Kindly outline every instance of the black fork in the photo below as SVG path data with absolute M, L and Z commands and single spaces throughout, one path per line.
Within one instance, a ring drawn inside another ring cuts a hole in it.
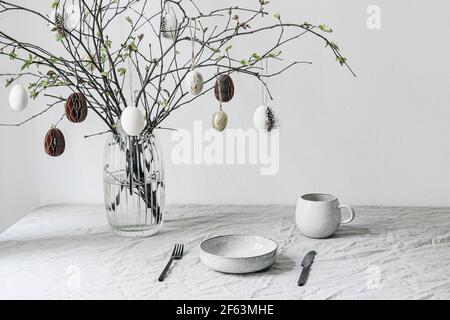
M 160 282 L 163 281 L 173 261 L 174 260 L 178 260 L 182 258 L 184 249 L 184 245 L 182 244 L 175 244 L 174 249 L 172 253 L 171 257 L 169 261 L 164 269 L 158 279 Z

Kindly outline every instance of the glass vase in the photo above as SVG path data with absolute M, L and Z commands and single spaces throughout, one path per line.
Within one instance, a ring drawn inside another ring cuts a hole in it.
M 111 134 L 107 140 L 104 153 L 104 197 L 108 222 L 113 232 L 120 236 L 129 237 L 147 237 L 157 233 L 161 226 L 165 207 L 165 194 L 164 171 L 161 151 L 157 138 L 152 134 L 135 137 L 131 137 L 124 135 L 117 135 Z

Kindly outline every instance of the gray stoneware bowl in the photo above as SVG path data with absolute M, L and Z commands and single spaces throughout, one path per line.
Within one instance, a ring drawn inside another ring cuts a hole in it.
M 200 244 L 200 259 L 205 265 L 213 269 L 221 272 L 238 274 L 256 272 L 266 269 L 273 265 L 276 259 L 277 250 L 278 246 L 276 242 L 270 239 L 261 236 L 245 235 L 225 235 L 211 238 L 204 241 Z

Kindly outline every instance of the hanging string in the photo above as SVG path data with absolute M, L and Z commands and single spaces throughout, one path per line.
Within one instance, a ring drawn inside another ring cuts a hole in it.
M 268 103 L 269 98 L 268 91 L 266 86 L 268 85 L 268 76 L 265 84 L 263 80 L 261 80 L 261 95 L 262 105 L 267 105 Z M 268 59 L 265 59 L 265 67 L 263 61 L 261 61 L 261 65 L 262 69 L 263 69 L 262 74 L 267 76 L 268 74 Z
M 133 88 L 133 83 L 132 68 L 132 64 L 131 55 L 128 59 L 128 64 L 129 82 L 130 95 L 131 101 L 131 105 L 134 105 L 135 102 Z
M 191 40 L 192 48 L 192 53 L 191 64 L 192 62 L 191 69 L 194 70 L 195 68 L 195 43 L 197 39 L 197 22 L 195 19 L 189 18 L 189 27 Z M 192 30 L 193 25 L 192 20 L 194 21 L 194 33 Z
M 220 77 L 219 75 L 217 82 L 218 82 L 218 86 L 219 100 L 220 104 L 219 105 L 220 111 L 223 111 L 222 106 L 222 91 Z

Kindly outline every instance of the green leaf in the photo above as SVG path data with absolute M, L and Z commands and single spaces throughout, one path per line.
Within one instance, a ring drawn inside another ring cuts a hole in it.
M 28 58 L 24 63 L 21 68 L 21 72 L 22 71 L 29 68 L 29 66 L 33 64 L 33 57 L 30 53 L 28 57 Z
M 12 78 L 9 78 L 11 79 L 6 79 L 6 83 L 5 86 L 6 88 L 10 86 L 14 81 L 16 79 Z
M 125 19 L 128 23 L 133 24 L 133 22 L 130 16 L 127 16 Z
M 274 16 L 277 20 L 281 20 L 281 17 L 280 13 L 275 13 Z
M 275 50 L 277 51 L 273 51 L 268 54 L 267 57 L 272 58 L 276 58 L 280 56 L 282 52 L 283 51 Z
M 15 51 L 13 51 L 9 53 L 9 59 L 11 60 L 15 60 L 17 57 L 17 53 L 16 55 Z
M 324 32 L 331 33 L 334 31 L 328 26 L 323 24 L 321 24 L 320 26 L 319 24 L 319 29 Z
M 345 63 L 346 64 L 347 59 L 344 57 L 336 57 L 336 59 L 340 64 L 342 67 Z
M 51 3 L 51 8 L 54 9 L 58 7 L 59 5 L 59 0 L 53 0 Z
M 118 72 L 120 76 L 124 76 L 126 72 L 126 69 L 122 67 L 123 68 L 118 68 L 117 71 Z
M 138 49 L 137 45 L 133 42 L 129 44 L 128 47 L 129 51 L 132 52 L 137 52 L 138 50 Z
M 262 59 L 261 56 L 256 53 L 254 53 L 252 54 L 252 58 L 253 58 L 257 61 L 261 60 Z
M 249 61 L 245 59 L 244 59 L 240 61 L 241 64 L 245 66 L 249 66 Z
M 64 39 L 64 35 L 60 33 L 57 33 L 56 36 L 56 41 L 59 42 L 60 42 Z

